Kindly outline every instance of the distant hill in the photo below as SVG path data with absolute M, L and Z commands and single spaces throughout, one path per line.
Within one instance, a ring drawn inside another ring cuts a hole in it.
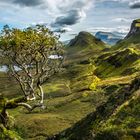
M 104 42 L 103 42 L 99 39 L 96 38 L 96 37 L 89 33 L 84 31 L 83 31 L 79 33 L 75 38 L 70 41 L 66 48 L 66 55 L 68 60 L 77 62 L 89 59 L 89 58 L 97 55 L 98 54 L 107 47 Z
M 95 44 L 95 46 L 99 45 L 98 49 L 101 45 L 105 45 L 104 44 L 100 39 L 98 39 L 88 32 L 83 31 L 81 32 L 73 39 L 72 39 L 68 45 L 70 47 L 80 46 L 81 47 L 94 46 Z
M 104 32 L 100 31 L 96 33 L 95 36 L 96 38 L 100 39 L 104 42 L 110 45 L 115 45 L 118 41 L 122 39 L 123 37 L 110 32 Z

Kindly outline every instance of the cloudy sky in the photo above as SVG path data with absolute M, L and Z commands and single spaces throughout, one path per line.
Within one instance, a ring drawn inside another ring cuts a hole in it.
M 52 30 L 58 32 L 67 31 L 61 35 L 61 40 L 68 40 L 80 31 L 88 31 L 92 33 L 99 31 L 105 31 L 114 32 L 123 35 L 127 34 L 129 30 L 132 20 L 140 18 L 140 0 L 0 0 L 0 30 L 6 24 L 10 25 L 10 27 L 23 28 L 37 24 L 44 24 Z

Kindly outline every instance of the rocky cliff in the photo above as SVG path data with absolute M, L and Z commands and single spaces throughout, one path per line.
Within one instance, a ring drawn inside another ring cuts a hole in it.
M 136 19 L 138 20 L 134 20 L 131 26 L 131 27 L 130 31 L 126 37 L 126 39 L 136 34 L 140 34 L 140 19 Z

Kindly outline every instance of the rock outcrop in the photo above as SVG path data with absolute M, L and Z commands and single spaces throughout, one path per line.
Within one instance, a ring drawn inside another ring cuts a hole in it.
M 125 38 L 127 39 L 128 38 L 136 34 L 140 34 L 140 19 L 136 19 L 138 20 L 134 20 L 131 26 L 130 32 L 128 34 Z

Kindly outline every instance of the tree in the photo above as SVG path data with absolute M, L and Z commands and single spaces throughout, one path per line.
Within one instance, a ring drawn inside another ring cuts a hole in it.
M 3 61 L 4 59 L 4 64 L 7 68 L 7 72 L 15 78 L 19 84 L 21 88 L 23 96 L 22 98 L 14 99 L 10 101 L 9 101 L 5 104 L 3 109 L 1 115 L 6 116 L 6 112 L 4 111 L 8 108 L 11 108 L 19 106 L 23 106 L 25 107 L 30 111 L 37 107 L 45 107 L 43 106 L 44 98 L 44 92 L 42 86 L 42 84 L 61 69 L 63 57 L 63 47 L 61 42 L 60 44 L 59 38 L 56 36 L 47 28 L 44 26 L 38 25 L 33 28 L 28 28 L 23 30 L 17 29 L 11 29 L 7 26 L 4 27 L 0 37 L 0 56 Z M 34 104 L 32 106 L 26 101 L 31 101 L 29 100 L 33 100 Z

